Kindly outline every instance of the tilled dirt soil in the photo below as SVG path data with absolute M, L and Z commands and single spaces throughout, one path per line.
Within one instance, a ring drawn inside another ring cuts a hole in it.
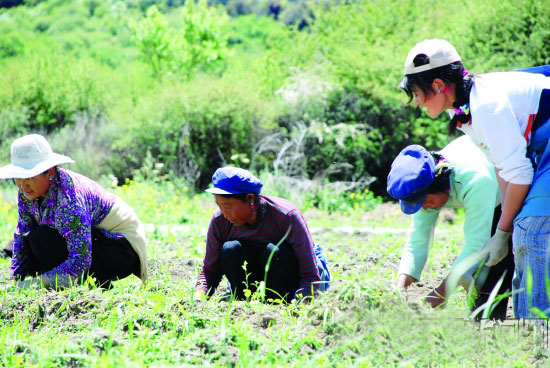
M 41 323 L 55 318 L 64 329 L 80 329 L 84 326 L 93 324 L 94 317 L 103 309 L 101 304 L 107 301 L 102 296 L 101 291 L 95 291 L 76 296 L 74 300 L 68 300 L 53 292 L 41 296 L 33 302 L 33 326 L 37 326 Z M 341 239 L 346 238 L 344 242 L 339 242 L 339 236 L 334 236 L 329 228 L 315 235 L 315 240 L 323 245 L 329 259 L 329 268 L 333 275 L 339 275 L 343 278 L 353 277 L 354 274 L 361 274 L 372 269 L 396 269 L 399 262 L 399 258 L 389 259 L 384 259 L 378 254 L 363 254 L 359 250 L 349 246 L 345 250 L 346 256 L 337 261 L 331 261 L 331 253 L 341 247 L 346 247 L 346 242 L 364 242 L 368 241 L 368 235 L 360 234 L 346 234 Z M 151 282 L 162 289 L 164 280 L 185 280 L 191 289 L 194 284 L 202 266 L 202 260 L 197 258 L 154 258 L 149 261 L 149 275 Z M 445 266 L 430 273 L 440 277 L 424 279 L 420 282 L 413 284 L 406 293 L 406 298 L 413 309 L 423 302 L 424 297 L 439 284 L 448 271 Z M 254 325 L 262 329 L 281 323 L 282 316 L 275 310 L 264 310 L 259 313 L 250 313 L 241 309 L 236 303 L 231 312 L 231 317 L 248 319 Z M 398 204 L 390 204 L 381 205 L 376 212 L 377 219 L 386 216 L 397 217 L 396 222 L 400 227 L 408 225 L 409 218 L 400 214 Z M 12 318 L 16 314 L 24 312 L 29 306 L 23 303 L 14 303 L 8 304 L 0 302 L 0 318 Z M 395 281 L 382 276 L 374 281 L 384 285 L 389 292 L 395 292 L 393 288 Z M 0 286 L 8 287 L 9 282 L 8 271 L 7 267 L 0 275 Z M 221 298 L 226 291 L 225 286 L 227 282 L 223 279 L 213 298 Z M 341 286 L 341 281 L 333 277 L 331 285 L 332 290 L 338 290 Z M 367 224 L 372 220 L 373 212 L 364 215 L 364 223 Z M 454 221 L 452 212 L 443 216 L 443 221 Z M 166 249 L 176 249 L 180 244 L 165 244 Z M 513 317 L 510 301 L 509 306 L 509 318 Z

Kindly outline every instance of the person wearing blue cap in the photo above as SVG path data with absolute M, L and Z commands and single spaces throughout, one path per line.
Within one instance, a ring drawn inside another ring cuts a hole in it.
M 393 163 L 387 181 L 387 191 L 394 198 L 399 199 L 402 212 L 413 215 L 412 230 L 405 244 L 398 272 L 397 288 L 403 290 L 419 279 L 426 262 L 436 221 L 441 208 L 465 208 L 464 234 L 465 238 L 465 246 L 453 265 L 453 270 L 469 256 L 481 250 L 495 230 L 500 211 L 500 192 L 493 168 L 483 154 L 467 135 L 456 139 L 439 152 L 429 152 L 421 145 L 411 145 L 402 150 Z M 511 251 L 506 259 L 489 269 L 486 281 L 482 284 L 474 308 L 483 305 L 502 274 L 507 272 L 498 294 L 503 294 L 510 289 L 514 266 Z M 426 300 L 433 308 L 443 305 L 447 294 L 445 278 L 438 287 L 428 294 Z M 496 306 L 490 318 L 506 319 L 507 298 Z M 472 280 L 471 270 L 461 276 L 461 284 L 467 288 Z
M 550 65 L 546 65 L 509 72 L 499 72 L 476 75 L 468 73 L 455 47 L 445 40 L 432 39 L 423 41 L 414 46 L 407 55 L 404 68 L 404 77 L 400 85 L 411 101 L 423 108 L 433 120 L 447 110 L 451 118 L 448 124 L 449 133 L 453 134 L 458 130 L 469 136 L 483 151 L 494 166 L 502 196 L 502 211 L 496 231 L 484 248 L 490 254 L 487 264 L 494 265 L 503 259 L 508 251 L 509 239 L 513 236 L 515 263 L 515 274 L 512 284 L 515 317 L 521 318 L 539 317 L 542 313 L 550 318 L 550 293 L 548 288 L 550 252 L 550 170 L 550 77 Z
M 301 297 L 305 298 L 314 296 L 319 290 L 327 290 L 330 277 L 322 249 L 314 244 L 306 222 L 300 210 L 290 201 L 280 198 L 261 195 L 262 182 L 247 170 L 234 167 L 225 167 L 217 169 L 212 178 L 213 188 L 207 189 L 207 192 L 214 194 L 219 210 L 214 213 L 209 226 L 206 241 L 206 252 L 202 269 L 195 287 L 195 297 L 212 296 L 224 275 L 228 278 L 231 292 L 236 299 L 245 299 L 245 289 L 253 292 L 260 283 L 266 280 L 266 298 L 287 300 Z

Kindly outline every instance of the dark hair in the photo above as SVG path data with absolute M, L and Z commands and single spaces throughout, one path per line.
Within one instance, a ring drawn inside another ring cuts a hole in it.
M 428 188 L 428 193 L 433 194 L 444 192 L 442 193 L 448 193 L 450 189 L 450 174 L 452 170 L 449 170 L 439 175 L 436 175 L 433 182 L 432 183 Z
M 438 78 L 447 84 L 451 83 L 455 85 L 455 90 L 456 100 L 452 105 L 457 108 L 469 103 L 469 96 L 473 84 L 472 75 L 464 75 L 464 66 L 459 60 L 450 64 L 436 68 L 413 74 L 406 74 L 401 88 L 405 91 L 409 98 L 409 104 L 414 96 L 414 87 L 418 87 L 427 96 L 435 93 L 432 87 L 433 80 Z M 455 115 L 451 120 L 448 127 L 448 134 L 453 136 L 456 132 L 457 123 L 465 124 L 469 122 L 471 118 L 469 111 L 468 114 Z M 415 67 L 421 66 L 429 63 L 429 59 L 427 55 L 423 54 L 418 54 L 413 61 Z
M 440 173 L 436 173 L 434 180 L 428 188 L 428 193 L 433 194 L 440 193 L 442 192 L 447 194 L 450 190 L 450 175 L 452 171 L 452 168 L 448 168 L 450 169 L 444 170 Z M 429 152 L 433 157 L 435 162 L 438 163 L 442 159 L 444 159 L 443 156 L 436 152 Z
M 218 194 L 222 197 L 227 198 L 235 198 L 241 200 L 242 202 L 246 202 L 248 194 L 253 194 L 254 196 L 254 202 L 257 203 L 258 201 L 258 194 L 248 193 L 241 193 L 237 194 Z

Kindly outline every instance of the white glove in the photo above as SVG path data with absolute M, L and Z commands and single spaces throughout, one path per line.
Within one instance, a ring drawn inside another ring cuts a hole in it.
M 459 280 L 459 284 L 466 290 L 469 291 L 471 285 L 472 287 L 473 283 L 473 276 L 469 273 L 470 274 L 465 274 L 461 276 Z
M 489 266 L 493 266 L 500 262 L 501 260 L 505 258 L 508 253 L 508 243 L 511 236 L 513 232 L 507 232 L 498 228 L 493 236 L 493 237 L 489 239 L 485 246 L 483 250 L 489 254 L 489 257 L 485 265 Z

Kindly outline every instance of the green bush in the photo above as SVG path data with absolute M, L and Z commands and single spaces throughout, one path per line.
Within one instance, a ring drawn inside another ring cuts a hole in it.
M 464 49 L 466 55 L 474 59 L 485 71 L 489 69 L 508 70 L 546 64 L 550 64 L 550 1 L 525 0 L 520 2 L 508 1 L 487 4 L 478 12 L 473 13 L 471 22 L 476 25 L 472 29 Z
M 233 18 L 221 25 L 222 15 L 202 3 L 174 1 L 133 0 L 123 2 L 36 0 L 0 13 L 0 139 L 5 143 L 20 135 L 38 131 L 48 135 L 56 145 L 77 157 L 85 171 L 96 177 L 113 173 L 122 181 L 150 161 L 164 165 L 165 171 L 204 188 L 215 169 L 223 164 L 234 164 L 260 172 L 266 169 L 318 182 L 361 182 L 363 186 L 375 176 L 371 189 L 378 195 L 385 193 L 385 180 L 391 161 L 403 146 L 417 142 L 433 150 L 446 145 L 447 116 L 432 121 L 420 109 L 406 104 L 406 97 L 398 87 L 403 71 L 403 62 L 412 45 L 424 39 L 437 37 L 451 41 L 459 51 L 468 70 L 475 73 L 515 69 L 550 62 L 550 3 L 542 1 L 491 0 L 465 3 L 452 0 L 378 0 L 295 2 L 272 2 L 281 11 L 282 22 L 252 14 Z M 149 63 L 162 71 L 163 78 L 153 78 L 137 57 L 152 52 Z M 298 32 L 295 27 L 285 27 L 284 22 L 297 24 L 300 19 L 307 19 L 308 31 Z M 140 26 L 150 21 L 137 45 L 132 40 L 131 20 L 136 40 Z M 268 1 L 250 5 L 264 14 Z M 150 10 L 144 19 L 142 14 L 154 4 L 160 11 Z M 1 152 L 0 157 L 7 162 L 9 152 Z M 80 148 L 69 145 L 72 135 Z M 98 136 L 85 141 L 91 133 Z M 229 39 L 229 53 L 224 39 Z M 226 2 L 215 1 L 221 7 Z
M 11 57 L 18 56 L 24 53 L 24 41 L 20 35 L 15 32 L 4 33 L 0 33 L 0 60 Z
M 280 17 L 283 22 L 288 26 L 295 26 L 299 30 L 303 29 L 313 22 L 314 17 L 312 12 L 306 3 L 307 2 L 302 0 L 295 3 L 288 4 L 281 13 Z
M 49 133 L 74 122 L 76 112 L 89 111 L 101 114 L 105 108 L 105 100 L 107 96 L 102 89 L 101 80 L 101 68 L 91 60 L 77 60 L 73 58 L 61 55 L 50 54 L 48 55 L 33 55 L 29 57 L 15 59 L 4 66 L 5 72 L 0 74 L 0 84 L 5 87 L 0 90 L 0 110 L 10 112 L 22 118 L 18 121 L 8 120 L 8 124 L 4 125 L 4 137 L 28 131 L 42 131 Z
M 192 1 L 185 3 L 181 10 L 181 18 L 179 24 L 179 29 L 173 29 L 164 16 L 155 5 L 148 9 L 145 17 L 138 22 L 132 21 L 130 23 L 135 43 L 141 53 L 142 59 L 152 68 L 154 76 L 159 78 L 168 73 L 188 80 L 195 70 L 200 67 L 205 67 L 223 58 L 226 50 L 226 38 L 221 32 L 221 28 L 225 20 L 225 14 L 209 6 L 205 0 L 200 0 L 196 3 Z
M 242 15 L 252 14 L 254 10 L 253 8 L 253 4 L 251 0 L 228 0 L 226 6 L 226 10 L 229 15 L 234 17 Z
M 365 97 L 343 90 L 336 90 L 329 94 L 323 113 L 316 117 L 307 125 L 308 133 L 304 143 L 304 152 L 308 152 L 304 159 L 306 177 L 312 177 L 332 166 L 345 164 L 349 165 L 345 169 L 332 172 L 328 177 L 332 180 L 338 181 L 345 180 L 358 180 L 364 177 L 374 177 L 379 180 L 374 181 L 371 188 L 378 193 L 383 193 L 385 189 L 385 179 L 388 168 L 396 155 L 404 146 L 414 143 L 424 144 L 428 147 L 442 147 L 446 137 L 444 133 L 428 135 L 429 130 L 415 129 L 416 125 L 399 123 L 411 119 L 416 110 L 399 107 L 395 108 L 381 101 L 377 101 L 373 96 Z M 289 121 L 283 122 L 279 121 L 280 125 L 292 126 Z M 436 138 L 438 142 L 425 143 L 432 137 Z M 439 127 L 431 122 L 430 128 Z M 320 118 L 325 121 L 315 121 Z M 439 125 L 444 130 L 444 124 Z
M 268 17 L 258 17 L 254 14 L 250 14 L 234 18 L 230 18 L 224 27 L 223 32 L 228 35 L 228 43 L 230 47 L 237 48 L 239 53 L 260 53 L 277 45 L 278 42 L 287 42 L 291 31 L 288 30 L 283 24 Z
M 106 124 L 104 116 L 100 115 L 91 115 L 87 112 L 81 112 L 76 115 L 74 124 L 62 128 L 47 137 L 54 151 L 67 155 L 73 159 L 76 163 L 66 166 L 71 170 L 78 172 L 91 178 L 96 180 L 111 174 L 111 169 L 107 166 L 108 159 L 112 154 L 110 149 L 111 143 L 109 137 L 104 134 L 103 130 Z
M 131 105 L 121 106 L 112 112 L 116 128 L 114 149 L 120 154 L 113 156 L 110 163 L 120 178 L 129 177 L 133 169 L 139 168 L 147 149 L 176 176 L 184 176 L 188 182 L 204 186 L 208 184 L 215 169 L 230 161 L 231 155 L 244 154 L 249 157 L 269 114 L 269 109 L 247 81 L 234 82 L 205 78 L 195 80 L 183 88 L 178 84 L 160 86 Z

